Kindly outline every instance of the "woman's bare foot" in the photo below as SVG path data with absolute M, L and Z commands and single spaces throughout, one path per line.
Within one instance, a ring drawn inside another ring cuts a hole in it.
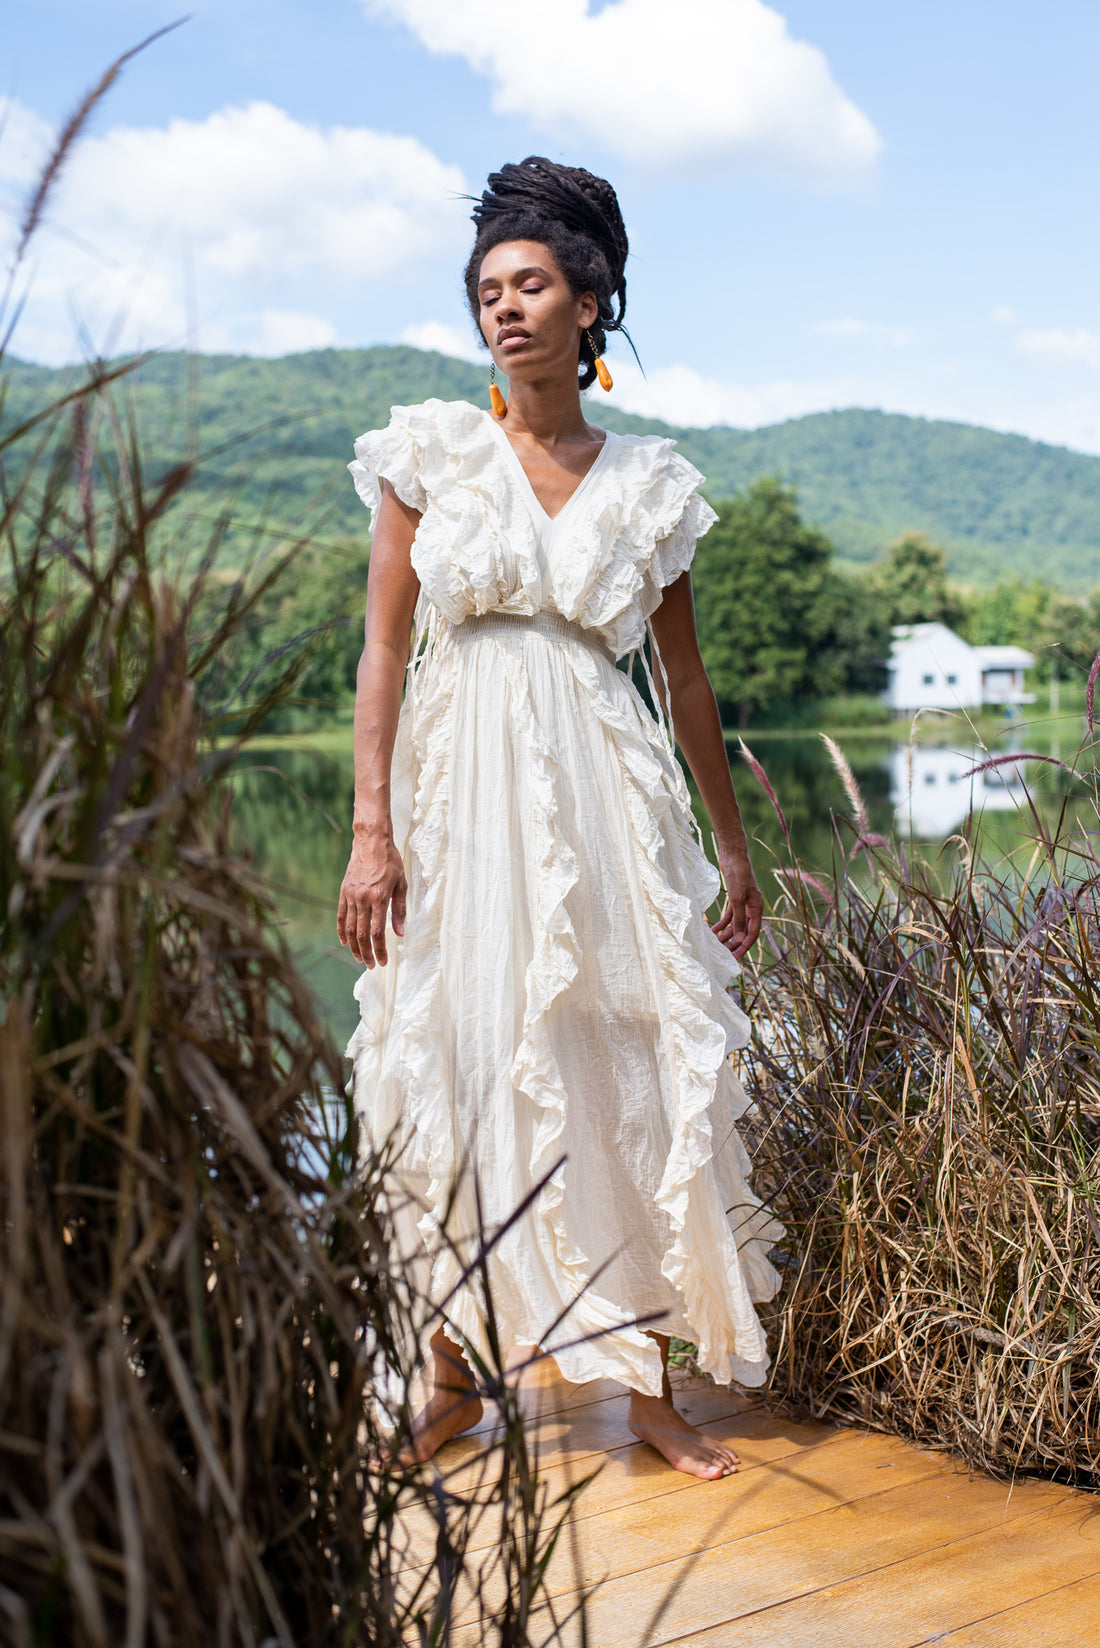
M 442 1445 L 454 1436 L 470 1429 L 481 1420 L 483 1412 L 483 1403 L 475 1391 L 437 1388 L 425 1406 L 413 1421 L 412 1437 L 396 1454 L 396 1464 L 410 1466 L 430 1460 Z
M 664 1394 L 659 1398 L 632 1391 L 628 1417 L 629 1428 L 641 1440 L 656 1448 L 674 1469 L 705 1479 L 716 1479 L 735 1473 L 740 1462 L 736 1454 L 726 1445 L 701 1433 L 675 1409 L 666 1377 Z
M 431 1397 L 412 1423 L 412 1436 L 398 1449 L 388 1455 L 397 1466 L 408 1467 L 429 1461 L 446 1441 L 476 1425 L 482 1417 L 483 1407 L 474 1376 L 460 1347 L 441 1329 L 437 1329 L 431 1340 L 433 1356 L 433 1389 Z

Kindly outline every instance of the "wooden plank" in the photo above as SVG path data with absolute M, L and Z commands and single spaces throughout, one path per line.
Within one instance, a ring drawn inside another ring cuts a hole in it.
M 1036 1519 L 1065 1501 L 1069 1491 L 1049 1484 L 1018 1486 L 1010 1498 L 1004 1485 L 982 1480 L 969 1483 L 945 1467 L 876 1494 L 868 1493 L 838 1505 L 840 1476 L 816 1486 L 834 1504 L 735 1539 L 708 1539 L 703 1528 L 693 1556 L 683 1552 L 631 1573 L 606 1579 L 588 1603 L 591 1640 L 602 1645 L 644 1644 L 648 1648 L 683 1640 L 718 1643 L 798 1644 L 798 1648 L 820 1648 L 816 1636 L 800 1637 L 799 1630 L 825 1612 L 816 1603 L 825 1590 L 920 1554 L 993 1527 L 1004 1538 L 1004 1524 Z M 779 1636 L 777 1605 L 808 1597 L 808 1614 L 792 1622 L 792 1632 Z M 762 1616 L 768 1610 L 770 1640 L 761 1625 L 757 1636 L 735 1634 L 734 1620 L 742 1631 L 754 1629 L 748 1616 Z M 725 1492 L 740 1479 L 736 1477 L 700 1486 L 699 1497 Z M 456 1647 L 472 1648 L 478 1627 L 455 1635 Z M 858 1639 L 841 1634 L 820 1639 L 853 1648 Z M 817 1464 L 838 1456 L 832 1446 L 813 1451 Z M 868 1648 L 886 1648 L 892 1636 L 868 1638 Z M 882 1625 L 883 1602 L 875 1600 L 876 1630 Z M 784 1474 L 763 1470 L 752 1474 L 754 1480 Z M 598 1579 L 598 1570 L 589 1566 L 586 1579 Z M 724 1637 L 713 1630 L 721 1621 Z M 657 1630 L 655 1615 L 663 1608 Z
M 578 1501 L 575 1541 L 583 1579 L 601 1581 L 588 1605 L 590 1641 L 606 1648 L 914 1648 L 932 1641 L 967 1648 L 1076 1648 L 1100 1638 L 1100 1522 L 1093 1497 L 1033 1479 L 1008 1487 L 980 1478 L 969 1482 L 943 1455 L 913 1449 L 893 1438 L 795 1424 L 732 1392 L 688 1389 L 679 1400 L 690 1419 L 732 1444 L 744 1462 L 736 1476 L 708 1484 L 683 1477 L 631 1436 L 626 1426 L 627 1396 L 609 1380 L 569 1387 L 546 1358 L 521 1374 L 530 1433 L 550 1496 L 602 1464 Z M 455 1488 L 471 1492 L 476 1479 L 475 1455 L 491 1441 L 493 1415 L 476 1432 L 441 1451 L 440 1462 Z M 565 1541 L 548 1580 L 558 1611 L 568 1611 L 577 1594 L 571 1554 Z M 457 1600 L 456 1648 L 480 1645 L 482 1629 L 468 1582 Z M 499 1585 L 492 1570 L 499 1529 L 490 1513 L 470 1549 L 483 1548 L 486 1586 L 481 1605 L 491 1608 Z M 427 1529 L 409 1526 L 411 1559 L 425 1561 Z M 658 1625 L 653 1616 L 672 1593 Z
M 579 1408 L 533 1414 L 528 1427 L 529 1444 L 542 1470 L 637 1443 L 627 1424 L 628 1398 L 621 1394 L 597 1400 Z M 706 1385 L 681 1393 L 677 1405 L 693 1425 L 701 1425 L 753 1411 L 753 1404 L 736 1390 Z M 489 1421 L 447 1444 L 437 1455 L 439 1469 L 448 1478 L 481 1453 L 493 1434 L 494 1423 Z
M 677 1510 L 667 1496 L 696 1490 L 701 1484 L 673 1469 L 650 1447 L 636 1441 L 602 1457 L 597 1455 L 561 1464 L 540 1473 L 540 1479 L 551 1503 L 581 1477 L 595 1470 L 599 1474 L 583 1488 L 576 1502 L 577 1521 L 660 1497 L 667 1502 L 667 1517 L 676 1518 Z M 742 1460 L 739 1476 L 834 1442 L 848 1433 L 823 1424 L 800 1424 L 756 1408 L 748 1413 L 702 1425 L 705 1433 L 719 1436 L 735 1448 Z M 415 1565 L 431 1561 L 435 1540 L 435 1525 L 428 1513 L 414 1506 L 402 1513 L 402 1525 L 409 1541 L 407 1561 Z M 499 1542 L 499 1529 L 493 1519 L 498 1513 L 479 1518 L 476 1507 L 473 1511 L 476 1523 L 467 1548 L 473 1552 Z M 462 1492 L 472 1494 L 474 1481 L 472 1469 L 468 1466 Z M 490 1469 L 485 1480 L 491 1482 L 493 1473 Z
M 1100 1641 L 1100 1576 L 1091 1576 L 1042 1595 L 1028 1602 L 990 1615 L 941 1638 L 942 1648 L 1080 1648 Z
M 914 1644 L 941 1643 L 961 1626 L 989 1614 L 992 1600 L 1007 1606 L 1041 1597 L 1061 1582 L 1100 1573 L 1100 1520 L 1078 1493 L 1051 1485 L 1021 1494 L 1019 1487 L 1005 1506 L 1003 1485 L 975 1481 L 955 1491 L 950 1505 L 941 1505 L 926 1531 L 944 1542 L 906 1558 L 896 1554 L 904 1543 L 905 1507 L 900 1507 L 899 1526 L 883 1538 L 875 1538 L 864 1552 L 857 1552 L 835 1524 L 846 1518 L 855 1526 L 867 1502 L 818 1519 L 830 1535 L 841 1534 L 834 1551 L 820 1551 L 825 1561 L 846 1551 L 857 1563 L 848 1577 L 805 1588 L 807 1593 L 750 1613 L 739 1607 L 708 1631 L 694 1627 L 665 1629 L 651 1638 L 653 1648 L 691 1643 L 694 1648 L 774 1648 L 777 1643 L 799 1644 L 799 1648 L 914 1648 Z M 993 1509 L 990 1498 L 999 1499 L 1008 1519 L 970 1534 L 965 1529 Z M 1005 1640 L 995 1620 L 988 1641 L 1001 1648 Z M 1046 1633 L 1030 1639 L 1029 1648 L 1049 1648 Z M 1078 1632 L 1075 1648 L 1091 1641 L 1088 1635 Z M 1037 1509 L 1034 1503 L 1044 1497 L 1051 1502 Z M 721 1598 L 712 1592 L 713 1603 L 721 1607 Z
M 556 1466 L 541 1473 L 552 1496 L 564 1490 L 570 1482 L 598 1467 L 599 1473 L 577 1500 L 578 1521 L 660 1497 L 664 1499 L 669 1517 L 678 1514 L 667 1496 L 709 1487 L 672 1469 L 654 1449 L 637 1441 L 609 1453 L 603 1461 L 590 1457 Z M 834 1443 L 846 1433 L 826 1424 L 798 1424 L 782 1416 L 759 1409 L 701 1424 L 700 1429 L 732 1446 L 742 1460 L 737 1476 L 743 1480 L 753 1469 L 773 1465 L 814 1448 Z
M 611 1641 L 602 1632 L 630 1625 L 638 1629 L 671 1587 L 691 1581 L 679 1601 L 690 1610 L 690 1621 L 676 1630 L 703 1629 L 722 1619 L 770 1604 L 860 1571 L 865 1549 L 893 1538 L 892 1553 L 908 1555 L 934 1542 L 941 1522 L 942 1481 L 956 1481 L 941 1457 L 906 1448 L 894 1439 L 850 1430 L 833 1442 L 772 1465 L 712 1482 L 690 1482 L 688 1491 L 650 1501 L 580 1521 L 576 1542 L 584 1582 L 603 1582 L 591 1605 L 596 1643 Z M 547 1577 L 547 1592 L 557 1596 L 577 1586 L 570 1549 L 566 1545 Z M 853 1527 L 824 1534 L 822 1529 L 838 1509 L 852 1513 Z M 981 1526 L 1000 1514 L 1003 1493 L 986 1504 Z M 919 1494 L 931 1484 L 932 1496 L 910 1502 L 899 1496 Z

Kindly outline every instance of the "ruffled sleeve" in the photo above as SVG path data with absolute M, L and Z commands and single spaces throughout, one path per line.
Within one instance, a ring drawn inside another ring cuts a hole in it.
M 576 551 L 556 575 L 559 609 L 568 617 L 601 631 L 618 657 L 642 644 L 647 620 L 661 602 L 663 590 L 691 565 L 697 541 L 718 517 L 698 492 L 704 476 L 676 450 L 671 439 L 654 437 L 622 437 L 617 463 L 605 473 L 603 506 L 576 523 Z
M 424 408 L 396 406 L 391 409 L 391 420 L 386 429 L 366 432 L 354 442 L 355 458 L 348 466 L 360 499 L 371 512 L 373 529 L 381 499 L 382 481 L 388 480 L 403 503 L 422 513 L 427 509 L 428 497 L 422 477 L 424 462 Z
M 691 566 L 698 539 L 704 535 L 719 517 L 697 490 L 692 490 L 683 501 L 683 506 L 671 530 L 656 542 L 647 577 L 648 593 L 656 593 L 658 605 L 661 592 Z M 691 482 L 696 488 L 704 478 L 697 471 L 693 472 L 698 478 Z M 693 467 L 681 460 L 689 470 Z M 644 615 L 649 617 L 650 608 Z

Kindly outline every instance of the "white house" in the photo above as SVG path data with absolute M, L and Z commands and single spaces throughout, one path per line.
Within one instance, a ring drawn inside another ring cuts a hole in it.
M 973 647 L 940 622 L 895 626 L 885 697 L 894 715 L 911 715 L 921 708 L 961 709 L 992 705 L 1017 705 L 1034 702 L 1034 695 L 1024 691 L 1025 670 L 1035 664 L 1034 656 L 1022 648 L 1011 646 Z

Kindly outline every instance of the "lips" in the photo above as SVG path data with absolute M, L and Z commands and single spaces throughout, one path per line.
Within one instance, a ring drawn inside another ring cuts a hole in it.
M 498 335 L 497 344 L 502 348 L 510 344 L 514 346 L 529 340 L 530 334 L 518 328 L 509 328 L 501 331 Z

